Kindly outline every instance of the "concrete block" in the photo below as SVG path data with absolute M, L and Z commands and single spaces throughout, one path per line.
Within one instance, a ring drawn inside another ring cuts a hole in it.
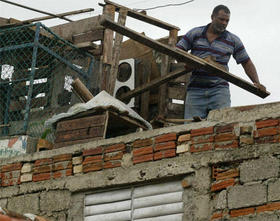
M 12 211 L 16 211 L 18 213 L 29 213 L 38 214 L 39 212 L 39 194 L 35 193 L 37 194 L 28 194 L 15 197 L 11 198 L 8 199 L 8 204 L 7 208 Z
M 241 164 L 240 169 L 240 181 L 244 183 L 247 182 L 262 180 L 275 177 L 278 177 L 279 171 L 279 160 L 275 158 L 271 157 L 266 157 L 255 160 L 247 161 Z
M 279 189 L 280 185 L 280 180 L 279 178 L 276 182 L 270 183 L 268 185 L 268 201 L 279 201 L 280 199 L 280 193 Z
M 79 157 L 73 157 L 72 160 L 72 164 L 75 165 L 81 164 L 83 160 L 83 157 L 81 156 L 77 156 Z
M 177 154 L 187 152 L 189 151 L 190 145 L 188 144 L 180 144 L 182 145 L 178 145 L 176 151 Z
M 27 163 L 23 164 L 23 165 L 21 169 L 21 173 L 28 173 L 32 171 L 33 166 L 34 165 L 30 163 Z
M 23 182 L 28 182 L 32 181 L 32 173 L 26 173 L 22 175 L 21 174 L 20 181 Z
M 70 200 L 71 194 L 69 191 L 51 191 L 47 192 L 43 192 L 40 196 L 40 207 L 41 211 L 47 212 L 60 211 L 69 209 L 70 204 Z
M 1 199 L 0 202 L 0 207 L 5 208 L 7 207 L 7 204 L 8 200 L 6 199 Z
M 73 173 L 75 174 L 84 172 L 83 171 L 83 165 L 78 165 L 73 167 Z
M 219 193 L 217 195 L 214 201 L 214 205 L 215 209 L 221 210 L 226 208 L 227 206 L 227 192 L 228 191 L 224 190 Z
M 252 185 L 234 186 L 229 189 L 228 194 L 228 205 L 229 209 L 236 209 L 245 207 L 249 207 L 263 204 L 267 202 L 267 189 L 266 185 L 260 184 L 254 184 Z

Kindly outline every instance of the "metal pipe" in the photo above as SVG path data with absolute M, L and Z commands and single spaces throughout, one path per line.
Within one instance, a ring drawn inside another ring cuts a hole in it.
M 24 8 L 30 10 L 35 11 L 39 13 L 46 14 L 50 16 L 57 17 L 55 18 L 60 18 L 70 22 L 73 21 L 69 19 L 62 16 L 59 16 L 51 13 L 36 9 L 23 5 L 16 3 L 6 0 L 0 0 L 2 2 L 3 2 L 13 5 Z

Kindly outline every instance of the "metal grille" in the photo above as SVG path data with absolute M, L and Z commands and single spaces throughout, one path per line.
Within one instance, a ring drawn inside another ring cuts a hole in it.
M 4 29 L 0 29 L 0 69 L 1 73 L 0 84 L 0 119 L 1 129 L 0 135 L 5 135 L 26 134 L 38 137 L 42 133 L 45 117 L 55 108 L 71 104 L 71 79 L 78 77 L 83 81 L 85 85 L 88 85 L 94 63 L 94 58 L 89 54 L 77 48 L 73 45 L 56 35 L 49 29 L 40 23 L 15 27 Z

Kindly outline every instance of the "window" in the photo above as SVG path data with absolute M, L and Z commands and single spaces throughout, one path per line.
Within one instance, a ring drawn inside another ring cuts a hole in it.
M 97 193 L 86 195 L 85 200 L 84 220 L 87 221 L 156 221 L 181 221 L 183 216 L 183 189 L 180 181 L 174 181 L 165 183 L 148 185 L 117 190 L 107 192 Z

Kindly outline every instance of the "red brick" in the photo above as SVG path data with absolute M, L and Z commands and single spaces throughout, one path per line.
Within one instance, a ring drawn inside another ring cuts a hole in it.
M 50 158 L 43 158 L 45 159 L 36 160 L 34 164 L 34 166 L 39 166 L 52 164 L 52 161 L 54 161 Z
M 34 174 L 32 179 L 33 181 L 34 182 L 46 180 L 49 180 L 51 177 L 51 173 L 41 173 L 39 174 Z
M 228 188 L 227 187 L 235 185 L 235 179 L 233 178 L 231 179 L 230 179 L 222 181 L 215 183 L 211 186 L 211 191 L 213 192 L 218 191 L 224 189 Z
M 216 212 L 218 213 L 214 213 L 211 218 L 211 220 L 220 219 L 227 215 L 229 213 L 225 212 Z
M 216 133 L 220 133 L 233 132 L 234 128 L 234 126 L 237 124 L 227 124 L 229 125 L 217 126 L 215 127 L 215 131 Z
M 120 151 L 125 151 L 125 144 L 121 143 L 119 144 L 117 144 L 110 146 L 105 147 L 104 150 L 105 153 Z
M 254 141 L 258 144 L 273 143 L 279 143 L 279 135 L 274 135 L 276 136 L 268 136 L 254 139 L 256 140 Z
M 91 156 L 85 157 L 85 158 L 82 164 L 84 165 L 94 163 L 102 162 L 103 157 L 102 155 L 99 155 L 95 156 Z
M 201 136 L 193 137 L 192 140 L 192 144 L 197 144 L 206 143 L 210 143 L 214 141 L 214 136 L 212 135 L 208 136 L 210 135 L 205 135 L 207 136 Z
M 266 205 L 260 206 L 256 208 L 257 213 L 266 212 L 264 211 L 269 211 L 280 210 L 280 202 L 274 202 L 276 203 L 271 203 Z
M 255 212 L 255 208 L 242 208 L 244 209 L 239 209 L 231 210 L 230 212 L 230 216 L 233 217 L 243 216 L 251 214 L 254 214 Z
M 20 177 L 16 178 L 8 179 L 2 179 L 1 182 L 1 186 L 3 187 L 16 185 L 21 183 L 20 181 Z
M 220 142 L 225 141 L 236 140 L 237 138 L 237 136 L 235 134 L 231 133 L 223 133 L 221 134 L 217 134 L 215 137 L 215 142 Z
M 18 178 L 20 175 L 20 170 L 16 171 L 13 171 L 1 173 L 1 179 L 7 179 Z
M 117 160 L 118 160 L 122 159 L 123 155 L 123 152 L 119 151 L 121 152 L 117 152 L 109 153 L 105 154 L 104 159 L 104 161 Z
M 217 143 L 214 145 L 215 149 L 221 149 L 234 148 L 238 148 L 239 144 L 237 140 L 232 141 L 228 142 Z
M 146 146 L 148 147 L 144 147 L 136 149 L 133 150 L 133 155 L 134 157 L 137 156 L 149 154 L 153 153 L 153 147 L 151 146 Z
M 195 152 L 199 152 L 211 150 L 213 149 L 213 144 L 211 143 L 209 144 L 197 144 L 191 145 L 190 152 L 194 153 Z
M 258 129 L 267 127 L 271 127 L 279 125 L 279 120 L 277 119 L 268 119 L 270 120 L 257 121 L 256 124 L 256 128 Z
M 72 154 L 61 154 L 63 155 L 54 156 L 53 158 L 53 162 L 57 162 L 66 161 L 72 160 Z
M 228 170 L 223 172 L 219 172 L 215 175 L 215 179 L 218 180 L 226 180 L 224 179 L 239 177 L 239 173 L 238 169 L 230 169 Z
M 191 137 L 199 136 L 202 135 L 213 134 L 214 132 L 214 128 L 213 126 L 211 127 L 196 129 L 191 130 Z
M 52 170 L 55 171 L 62 170 L 71 169 L 72 167 L 72 161 L 63 161 L 65 162 L 60 162 L 56 163 L 52 166 Z
M 3 165 L 1 168 L 1 172 L 6 172 L 18 170 L 21 170 L 22 164 L 23 163 L 15 163 L 13 164 Z
M 88 172 L 102 170 L 103 168 L 103 166 L 101 162 L 99 163 L 95 163 L 83 165 L 83 172 L 86 173 Z
M 176 143 L 173 141 L 168 141 L 170 142 L 159 143 L 155 145 L 155 151 L 158 151 L 168 149 L 175 149 L 176 147 Z
M 113 168 L 120 167 L 121 166 L 121 162 L 119 161 L 109 161 L 104 163 L 104 168 Z
M 133 157 L 133 163 L 136 164 L 149 161 L 153 161 L 153 154 L 146 154 L 148 155 L 144 155 Z
M 133 147 L 135 148 L 147 146 L 151 146 L 153 144 L 153 140 L 149 138 L 150 139 L 147 139 L 137 140 L 133 142 Z
M 95 155 L 102 154 L 103 150 L 103 148 L 101 147 L 97 147 L 92 149 L 83 150 L 83 156 L 91 156 Z
M 155 153 L 154 156 L 154 160 L 159 160 L 165 158 L 175 157 L 176 156 L 176 152 L 175 149 L 170 149 L 168 150 L 160 151 Z
M 155 137 L 155 143 L 158 143 L 170 141 L 176 141 L 177 138 L 177 134 L 175 133 L 170 133 L 166 134 Z
M 44 165 L 42 166 L 34 167 L 33 170 L 33 174 L 37 174 L 51 172 L 51 165 Z
M 182 142 L 189 141 L 191 138 L 191 134 L 183 134 L 185 135 L 180 135 L 178 139 L 178 142 Z
M 64 177 L 73 175 L 72 174 L 72 169 L 68 169 L 64 170 L 61 170 L 54 172 L 52 176 L 53 176 L 54 179 Z
M 260 129 L 256 131 L 255 130 L 254 137 L 259 137 L 270 136 L 279 134 L 279 128 L 265 128 L 261 129 Z

